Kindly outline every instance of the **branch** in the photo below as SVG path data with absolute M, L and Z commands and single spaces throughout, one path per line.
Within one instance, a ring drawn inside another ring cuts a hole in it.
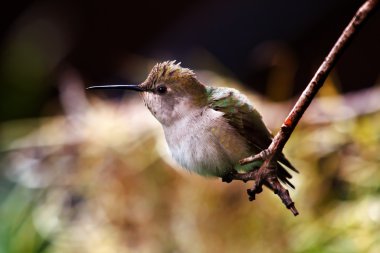
M 280 183 L 277 178 L 276 166 L 277 160 L 283 149 L 302 116 L 323 84 L 332 69 L 343 52 L 360 28 L 363 26 L 364 22 L 374 10 L 378 3 L 378 0 L 367 0 L 359 9 L 351 21 L 345 29 L 313 77 L 282 125 L 280 130 L 276 135 L 268 148 L 260 153 L 241 160 L 240 164 L 247 164 L 257 160 L 264 160 L 264 163 L 256 173 L 251 173 L 250 179 L 256 180 L 253 188 L 248 190 L 248 194 L 250 195 L 250 199 L 254 199 L 256 194 L 261 193 L 263 184 L 268 185 L 281 199 L 287 208 L 291 210 L 294 215 L 298 215 L 298 212 L 294 205 L 294 203 L 290 197 L 288 192 Z M 241 176 L 236 175 L 232 179 L 241 180 Z M 247 176 L 243 179 L 247 180 Z

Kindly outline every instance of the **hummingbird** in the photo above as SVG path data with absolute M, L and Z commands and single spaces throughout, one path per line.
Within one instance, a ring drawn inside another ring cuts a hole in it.
M 215 87 L 205 85 L 200 82 L 193 71 L 183 67 L 175 61 L 166 61 L 155 65 L 144 82 L 134 85 L 111 85 L 91 86 L 86 89 L 125 89 L 140 92 L 146 106 L 163 127 L 165 138 L 172 156 L 177 163 L 189 171 L 197 173 L 203 176 L 221 177 L 223 181 L 227 181 L 230 174 L 241 172 L 247 172 L 260 167 L 263 161 L 258 161 L 245 165 L 240 165 L 239 160 L 262 151 L 271 144 L 273 137 L 270 131 L 264 123 L 262 117 L 245 95 L 233 88 Z M 289 181 L 292 177 L 286 168 L 298 172 L 296 168 L 286 159 L 284 155 L 280 154 L 277 165 L 276 172 L 280 181 L 294 188 L 293 184 Z

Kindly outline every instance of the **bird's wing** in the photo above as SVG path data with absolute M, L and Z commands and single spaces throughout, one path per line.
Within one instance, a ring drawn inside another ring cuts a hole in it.
M 263 122 L 261 115 L 253 107 L 245 96 L 235 89 L 229 88 L 219 88 L 209 87 L 208 90 L 209 106 L 214 110 L 223 112 L 230 125 L 234 127 L 249 143 L 249 145 L 253 148 L 255 152 L 259 152 L 269 146 L 272 140 L 272 136 L 271 134 Z
M 229 88 L 207 87 L 209 107 L 217 111 L 220 111 L 224 113 L 224 117 L 228 120 L 229 124 L 237 130 L 239 134 L 245 138 L 251 148 L 253 153 L 258 153 L 268 147 L 272 143 L 273 136 L 265 125 L 260 114 L 249 101 L 247 97 L 235 89 Z M 296 168 L 287 160 L 282 153 L 279 159 L 278 174 L 280 180 L 294 188 L 294 186 L 287 180 L 292 177 L 284 167 L 285 166 L 294 171 L 298 172 Z

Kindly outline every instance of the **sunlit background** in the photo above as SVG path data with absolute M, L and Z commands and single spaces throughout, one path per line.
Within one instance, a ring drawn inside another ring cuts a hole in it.
M 182 61 L 182 66 L 192 68 L 203 83 L 237 88 L 246 94 L 263 115 L 265 121 L 275 134 L 296 99 L 362 1 L 320 0 L 291 2 L 278 0 L 260 1 L 136 1 L 48 1 L 36 0 L 5 4 L 1 7 L 0 50 L 0 253 L 153 252 L 380 252 L 380 12 L 373 15 L 342 57 L 287 144 L 284 152 L 301 173 L 293 176 L 296 190 L 289 190 L 301 215 L 295 217 L 284 207 L 278 197 L 267 189 L 253 202 L 248 201 L 246 190 L 253 183 L 234 182 L 226 185 L 219 179 L 205 178 L 183 171 L 171 159 L 159 124 L 144 106 L 139 96 L 119 91 L 85 91 L 84 87 L 95 84 L 136 83 L 143 81 L 154 63 L 166 60 Z

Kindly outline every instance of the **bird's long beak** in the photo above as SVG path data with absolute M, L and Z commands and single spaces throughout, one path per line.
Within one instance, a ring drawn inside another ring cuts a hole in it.
M 137 91 L 142 92 L 147 90 L 145 89 L 139 85 L 100 85 L 98 86 L 92 86 L 85 88 L 88 89 L 125 89 Z

